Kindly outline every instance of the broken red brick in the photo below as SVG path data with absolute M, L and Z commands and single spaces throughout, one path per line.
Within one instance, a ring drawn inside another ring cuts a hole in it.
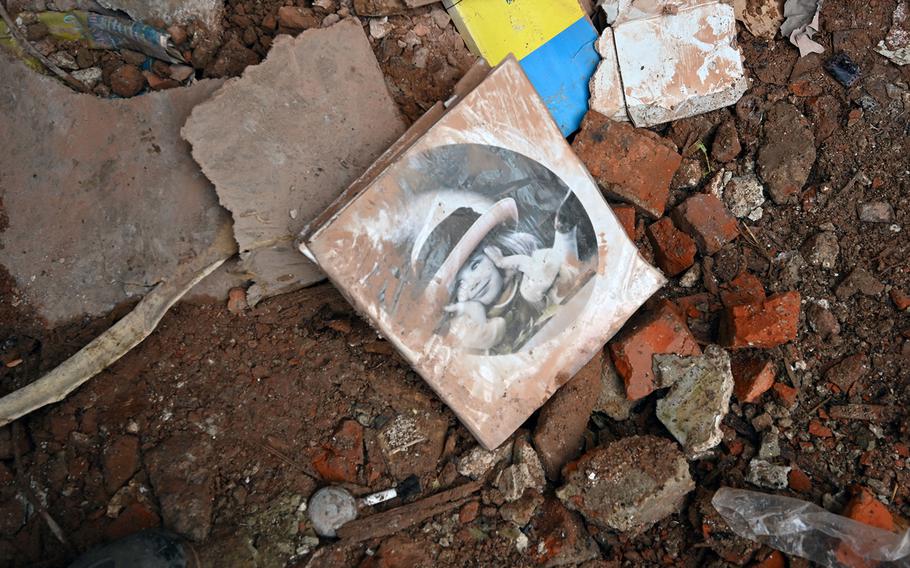
M 655 258 L 658 265 L 667 275 L 674 276 L 688 269 L 694 262 L 696 251 L 695 242 L 685 233 L 677 229 L 668 217 L 664 217 L 647 227 L 647 233 L 648 237 L 655 251 Z
M 560 388 L 541 410 L 533 436 L 533 441 L 547 476 L 551 479 L 558 479 L 562 467 L 571 460 L 577 458 L 582 448 L 585 432 L 589 418 L 598 401 L 603 385 L 601 376 L 603 372 L 604 355 L 601 349 L 570 381 Z
M 842 514 L 856 521 L 874 527 L 888 531 L 894 531 L 894 521 L 891 513 L 886 506 L 876 499 L 870 491 L 862 487 L 853 487 L 852 492 L 853 496 Z M 875 562 L 867 561 L 843 542 L 837 551 L 837 558 L 842 564 L 855 568 L 870 568 L 878 564 Z
M 726 445 L 731 456 L 738 456 L 743 453 L 744 447 L 744 443 L 738 439 L 734 439 Z
M 765 558 L 755 563 L 752 568 L 785 568 L 786 564 L 783 554 L 776 550 L 772 550 Z
M 687 326 L 683 317 L 671 303 L 664 301 L 659 308 L 642 316 L 638 321 L 626 326 L 623 330 L 610 344 L 612 358 L 617 371 L 625 382 L 627 399 L 637 400 L 646 396 L 658 388 L 652 365 L 652 355 L 672 353 L 684 356 L 688 356 L 701 354 L 701 350 Z
M 728 242 L 734 240 L 739 234 L 737 219 L 730 213 L 719 199 L 713 195 L 700 193 L 691 196 L 673 210 L 671 216 L 677 227 L 689 234 L 695 241 L 701 254 L 710 255 L 716 253 Z
M 629 238 L 634 242 L 636 239 L 636 222 L 635 207 L 628 205 L 611 204 L 612 209 Z
M 230 313 L 237 315 L 243 313 L 248 307 L 246 292 L 242 287 L 234 287 L 229 290 L 227 304 L 227 308 Z
M 826 438 L 832 437 L 833 433 L 831 429 L 822 425 L 819 421 L 815 420 L 811 420 L 808 427 L 808 432 L 812 435 L 817 437 Z
M 750 357 L 746 358 L 734 358 L 730 365 L 734 380 L 734 392 L 738 401 L 742 403 L 754 403 L 774 384 L 775 376 L 775 367 L 771 360 L 757 357 Z
M 900 289 L 895 287 L 890 290 L 889 294 L 891 299 L 897 308 L 901 311 L 906 311 L 910 306 L 910 295 L 905 293 Z
M 829 368 L 825 374 L 825 379 L 830 382 L 836 385 L 843 391 L 847 391 L 857 382 L 863 378 L 869 369 L 868 361 L 865 353 L 858 353 L 845 358 Z
M 720 335 L 722 345 L 733 348 L 772 348 L 783 344 L 796 338 L 798 329 L 801 297 L 799 292 L 790 291 L 770 296 L 764 301 L 751 304 L 732 306 L 726 309 L 721 319 Z
M 754 304 L 762 302 L 766 299 L 765 290 L 760 280 L 749 272 L 744 271 L 729 282 L 721 287 L 720 294 L 721 300 L 724 306 L 729 307 L 746 304 Z
M 657 219 L 663 215 L 669 192 L 669 185 L 682 159 L 671 142 L 646 129 L 639 129 L 626 122 L 615 122 L 594 111 L 589 111 L 584 118 L 572 145 L 573 149 L 606 194 L 611 197 L 630 203 L 643 213 Z
M 791 408 L 796 404 L 798 396 L 798 390 L 783 383 L 778 382 L 773 385 L 772 389 L 779 400 L 783 403 L 786 408 Z
M 462 524 L 466 524 L 475 520 L 478 516 L 480 505 L 480 501 L 470 501 L 462 506 L 459 511 L 459 520 Z
M 894 450 L 899 456 L 906 458 L 910 458 L 910 448 L 907 444 L 901 443 L 894 443 Z
M 812 487 L 811 479 L 801 470 L 795 467 L 788 473 L 788 486 L 793 490 L 802 493 L 808 493 L 811 491 Z
M 312 462 L 315 469 L 325 481 L 358 483 L 358 469 L 363 463 L 364 452 L 363 447 L 363 427 L 357 422 L 353 420 L 346 420 L 334 434 L 329 444 L 325 444 L 314 456 Z

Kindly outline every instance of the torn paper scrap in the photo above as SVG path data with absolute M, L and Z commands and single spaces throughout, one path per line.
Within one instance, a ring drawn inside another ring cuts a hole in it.
M 734 9 L 736 19 L 741 22 L 752 35 L 769 40 L 773 40 L 784 20 L 783 11 L 783 0 L 734 0 Z
M 613 28 L 620 73 L 629 115 L 636 126 L 650 126 L 706 112 L 734 104 L 748 88 L 741 55 L 736 43 L 736 30 L 733 8 L 725 3 L 689 0 L 681 2 L 659 2 L 644 7 L 633 4 L 626 12 L 620 14 Z
M 874 51 L 886 57 L 894 63 L 902 66 L 910 63 L 910 2 L 905 0 L 898 5 L 893 13 L 892 20 L 892 26 L 888 34 L 884 40 L 880 41 Z
M 824 48 L 811 37 L 820 30 L 819 15 L 822 4 L 821 0 L 786 0 L 783 14 L 786 19 L 780 27 L 781 36 L 788 38 L 791 43 L 799 49 L 801 58 L 810 53 L 824 53 Z
M 625 102 L 616 54 L 612 29 L 608 26 L 595 44 L 596 51 L 600 54 L 601 60 L 594 74 L 591 78 L 589 86 L 590 93 L 589 108 L 615 121 L 627 121 L 628 117 L 625 106 Z
M 362 27 L 350 18 L 325 29 L 307 30 L 296 38 L 278 35 L 265 61 L 247 68 L 242 77 L 229 82 L 208 101 L 195 109 L 182 131 L 204 173 L 214 184 L 221 203 L 233 214 L 234 236 L 241 251 L 241 265 L 254 281 L 247 298 L 251 305 L 266 297 L 293 290 L 323 279 L 322 273 L 296 251 L 292 239 L 372 163 L 405 129 Z

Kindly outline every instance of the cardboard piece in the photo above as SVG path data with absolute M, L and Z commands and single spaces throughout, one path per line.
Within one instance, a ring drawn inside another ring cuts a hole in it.
M 255 283 L 248 289 L 248 301 L 251 305 L 268 296 L 287 292 L 325 278 L 319 270 L 296 251 L 293 240 L 300 230 L 340 194 L 352 182 L 406 129 L 360 24 L 348 18 L 328 28 L 308 30 L 296 37 L 278 36 L 263 63 L 248 67 L 241 78 L 231 80 L 208 101 L 195 109 L 181 132 L 192 145 L 192 153 L 207 177 L 213 181 L 221 203 L 233 214 L 235 237 L 241 252 L 241 266 Z
M 590 102 L 592 108 L 616 108 L 623 104 L 635 126 L 650 126 L 706 112 L 734 104 L 748 88 L 740 51 L 736 46 L 736 31 L 733 7 L 716 0 L 664 0 L 634 3 L 629 0 L 615 0 L 605 4 L 604 9 L 613 23 L 603 35 L 608 37 L 612 35 L 616 53 L 615 62 L 606 57 L 592 80 L 592 85 L 614 85 L 618 74 L 621 81 L 623 102 L 614 89 L 592 89 L 592 95 L 599 98 Z
M 122 302 L 138 298 L 191 263 L 207 264 L 237 250 L 230 233 L 230 215 L 219 206 L 213 187 L 193 162 L 188 145 L 179 137 L 179 129 L 194 106 L 209 97 L 223 82 L 214 80 L 200 81 L 189 87 L 157 92 L 129 99 L 111 100 L 75 93 L 57 81 L 37 73 L 2 52 L 0 62 L 0 130 L 6 134 L 0 140 L 0 196 L 10 225 L 0 233 L 0 261 L 14 278 L 22 295 L 51 326 L 80 317 L 105 314 Z
M 572 151 L 515 58 L 509 57 L 457 101 L 433 124 L 417 124 L 301 236 L 301 250 L 315 260 L 347 298 L 395 346 L 487 449 L 498 446 L 593 356 L 651 294 L 663 284 L 665 278 L 641 258 L 578 157 Z
M 576 130 L 588 108 L 588 84 L 599 59 L 594 49 L 597 33 L 589 17 L 577 0 L 524 0 L 517 2 L 502 0 L 444 0 L 444 4 L 470 50 L 488 61 L 489 65 L 497 65 L 511 53 L 516 57 L 565 137 Z

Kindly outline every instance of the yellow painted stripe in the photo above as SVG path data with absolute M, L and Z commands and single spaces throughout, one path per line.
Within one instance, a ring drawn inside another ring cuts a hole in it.
M 577 21 L 584 14 L 577 0 L 451 0 L 446 5 L 454 4 L 449 11 L 469 45 L 473 48 L 492 65 L 498 64 L 511 52 L 520 60 Z

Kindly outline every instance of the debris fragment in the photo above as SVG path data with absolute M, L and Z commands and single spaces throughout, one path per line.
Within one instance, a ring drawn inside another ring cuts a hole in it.
M 857 209 L 860 220 L 864 222 L 875 223 L 891 223 L 894 218 L 894 210 L 890 203 L 882 201 L 876 201 L 872 202 L 867 202 L 858 204 Z
M 203 23 L 211 30 L 217 30 L 220 26 L 220 20 L 224 4 L 218 0 L 96 0 L 100 5 L 111 10 L 125 12 L 134 20 L 138 21 L 157 20 L 173 23 L 184 23 L 195 19 Z
M 829 270 L 835 269 L 840 251 L 839 242 L 836 234 L 832 231 L 822 231 L 813 235 L 806 240 L 801 247 L 802 255 L 808 262 L 811 266 L 817 266 Z
M 848 299 L 858 292 L 865 296 L 876 297 L 880 295 L 884 292 L 884 285 L 869 272 L 861 267 L 857 267 L 851 271 L 835 289 L 835 295 L 839 300 L 843 301 Z
M 482 57 L 492 66 L 498 65 L 511 53 L 519 62 L 534 88 L 540 96 L 563 135 L 567 136 L 576 131 L 588 107 L 589 83 L 600 59 L 594 47 L 598 36 L 593 24 L 577 0 L 551 0 L 543 4 L 520 2 L 490 2 L 486 0 L 445 0 L 444 5 L 468 47 L 474 54 Z
M 655 355 L 654 366 L 660 376 L 661 385 L 672 385 L 668 394 L 656 403 L 656 416 L 682 445 L 688 456 L 695 458 L 703 456 L 720 443 L 723 435 L 719 425 L 728 411 L 734 384 L 729 355 L 719 347 L 710 344 L 701 355 L 682 357 L 671 355 Z
M 363 427 L 355 420 L 345 420 L 332 435 L 331 440 L 315 453 L 312 459 L 313 467 L 324 480 L 332 482 L 343 482 L 358 483 L 360 470 L 364 460 Z
M 473 481 L 405 505 L 366 517 L 350 521 L 336 531 L 337 536 L 350 543 L 391 535 L 396 533 L 436 515 L 448 511 L 459 508 L 469 500 L 472 494 L 480 489 L 482 482 Z
M 760 487 L 777 490 L 786 488 L 788 484 L 788 475 L 791 469 L 790 466 L 775 465 L 765 460 L 756 458 L 751 460 L 749 466 L 749 470 L 746 477 L 746 481 Z
M 539 453 L 540 460 L 549 479 L 558 479 L 563 466 L 570 460 L 576 458 L 581 448 L 589 417 L 598 401 L 601 391 L 604 360 L 603 350 L 598 350 L 594 357 L 542 407 L 533 436 L 533 442 Z
M 208 465 L 213 449 L 208 437 L 187 433 L 173 435 L 145 454 L 143 461 L 151 483 L 160 504 L 163 521 L 165 526 L 196 541 L 204 540 L 210 532 L 215 498 L 214 476 Z
M 614 42 L 613 32 L 612 28 L 607 27 L 595 43 L 595 48 L 601 58 L 596 70 L 591 77 L 589 86 L 590 94 L 589 105 L 590 109 L 613 121 L 625 121 L 629 120 L 624 98 Z
M 738 223 L 717 197 L 709 194 L 700 193 L 691 196 L 673 210 L 671 216 L 676 225 L 691 236 L 695 241 L 701 253 L 707 255 L 716 254 L 726 243 L 736 239 L 739 235 Z
M 509 441 L 504 443 L 494 450 L 488 450 L 480 446 L 476 446 L 464 455 L 459 458 L 457 462 L 457 470 L 459 474 L 470 478 L 476 480 L 481 478 L 489 472 L 499 462 L 511 456 L 513 443 Z
M 673 143 L 648 130 L 636 128 L 626 123 L 613 121 L 595 111 L 589 111 L 582 122 L 580 130 L 571 146 L 604 192 L 609 196 L 630 203 L 643 213 L 653 218 L 662 217 L 669 193 L 669 184 L 682 160 Z
M 819 14 L 821 10 L 822 0 L 785 0 L 783 11 L 785 19 L 780 28 L 781 36 L 788 38 L 791 44 L 799 48 L 800 58 L 810 53 L 824 53 L 824 48 L 811 37 L 820 30 L 819 19 Z
M 903 0 L 897 4 L 892 16 L 892 25 L 886 37 L 876 46 L 875 51 L 884 56 L 896 64 L 902 66 L 910 63 L 910 2 Z
M 761 206 L 765 203 L 764 189 L 757 177 L 753 174 L 748 174 L 743 176 L 733 177 L 725 186 L 723 193 L 723 201 L 732 214 L 739 219 L 745 217 L 753 221 L 757 221 L 762 218 L 764 212 Z
M 694 262 L 696 251 L 696 244 L 687 234 L 676 228 L 670 218 L 663 217 L 648 227 L 647 234 L 655 252 L 655 259 L 658 266 L 669 276 L 675 276 L 692 266 Z
M 715 133 L 711 148 L 711 157 L 715 160 L 722 163 L 730 162 L 736 159 L 742 149 L 736 129 L 735 121 L 731 118 L 728 118 L 719 125 Z
M 775 379 L 775 372 L 774 363 L 769 359 L 764 359 L 757 356 L 747 356 L 749 357 L 733 359 L 731 366 L 735 385 L 734 390 L 737 400 L 741 403 L 754 403 L 759 400 L 761 396 L 773 386 Z
M 836 385 L 844 392 L 848 392 L 853 385 L 861 380 L 870 369 L 866 355 L 863 353 L 857 353 L 852 355 L 845 357 L 828 369 L 825 374 L 825 379 Z
M 617 372 L 611 358 L 608 354 L 603 359 L 603 364 L 601 378 L 601 390 L 593 410 L 605 413 L 612 419 L 618 421 L 628 420 L 631 410 L 635 405 L 635 401 L 629 400 L 626 396 L 624 383 Z
M 637 127 L 650 126 L 706 112 L 736 103 L 748 87 L 740 51 L 736 46 L 736 31 L 733 7 L 725 3 L 711 2 L 675 4 L 668 2 L 655 2 L 649 5 L 609 1 L 604 10 L 615 15 L 615 19 L 604 35 L 612 35 L 615 46 L 618 71 L 607 62 L 598 68 L 596 82 L 613 85 L 616 75 L 620 77 L 628 115 Z M 608 107 L 615 107 L 620 101 L 611 98 Z M 704 69 L 714 69 L 716 73 L 706 74 Z M 692 38 L 706 38 L 700 42 Z
M 307 513 L 314 529 L 318 535 L 326 537 L 335 537 L 337 529 L 349 522 L 357 518 L 357 503 L 354 497 L 346 490 L 331 485 L 317 490 L 311 497 L 307 506 Z
M 781 345 L 796 338 L 798 329 L 801 297 L 798 291 L 790 291 L 774 295 L 761 302 L 727 307 L 722 316 L 720 333 L 722 345 L 736 349 L 748 347 L 759 348 L 769 348 Z
M 515 501 L 522 497 L 529 488 L 539 492 L 543 491 L 546 481 L 543 467 L 536 453 L 528 440 L 523 436 L 518 436 L 514 443 L 512 464 L 501 472 L 495 481 L 496 486 L 501 492 L 506 500 L 510 502 Z
M 114 306 L 143 296 L 158 283 L 171 278 L 195 261 L 195 271 L 233 254 L 237 250 L 230 233 L 230 219 L 180 139 L 179 130 L 192 108 L 220 86 L 221 81 L 200 81 L 189 87 L 116 102 L 77 94 L 55 80 L 36 73 L 0 52 L 0 75 L 6 78 L 0 85 L 0 131 L 17 133 L 0 141 L 0 171 L 4 172 L 3 186 L 20 188 L 3 194 L 3 205 L 10 224 L 0 235 L 0 248 L 18 253 L 4 255 L 3 264 L 16 281 L 23 296 L 50 325 L 108 313 Z M 49 168 L 47 163 L 68 163 L 68 168 Z M 42 239 L 34 239 L 35 227 L 42 227 Z M 62 196 L 72 197 L 64 208 L 60 206 Z M 104 183 L 98 183 L 99 172 L 104 172 Z M 81 143 L 71 144 L 76 132 Z
M 784 20 L 782 6 L 783 0 L 734 0 L 735 18 L 742 22 L 747 29 L 752 35 L 768 40 L 773 40 Z
M 254 306 L 260 299 L 324 279 L 322 273 L 295 249 L 292 239 L 405 130 L 362 27 L 350 19 L 327 28 L 308 30 L 296 37 L 278 36 L 263 63 L 248 67 L 241 78 L 234 80 L 193 111 L 182 132 L 207 177 L 213 181 L 221 203 L 232 212 L 234 236 L 241 250 L 241 266 L 255 282 L 247 291 L 248 302 Z M 324 73 L 327 57 L 337 58 L 336 67 L 348 69 L 345 73 Z M 223 120 L 229 115 L 244 115 L 244 121 Z M 300 212 L 294 220 L 287 215 L 293 208 Z M 294 140 L 313 140 L 307 144 L 289 143 Z
M 685 457 L 670 440 L 653 436 L 629 436 L 590 451 L 576 462 L 568 465 L 564 473 L 565 484 L 557 490 L 557 495 L 568 508 L 580 512 L 589 523 L 620 531 L 638 531 L 646 528 L 679 510 L 686 494 L 693 490 L 694 486 Z
M 723 487 L 716 492 L 712 503 L 729 525 L 739 536 L 755 540 L 791 555 L 805 558 L 828 568 L 838 568 L 844 566 L 867 566 L 882 562 L 903 564 L 910 556 L 907 534 L 896 534 L 877 525 L 888 526 L 887 519 L 890 515 L 864 497 L 857 507 L 856 513 L 862 521 L 831 513 L 813 503 L 793 498 L 739 489 Z
M 652 355 L 672 353 L 683 356 L 698 355 L 701 350 L 688 328 L 682 315 L 668 302 L 663 302 L 656 310 L 649 312 L 627 325 L 610 343 L 611 354 L 617 371 L 625 383 L 627 399 L 637 400 L 646 396 L 660 386 L 652 368 Z
M 756 166 L 757 173 L 764 182 L 773 201 L 778 204 L 785 204 L 796 197 L 806 181 L 816 158 L 814 134 L 808 121 L 795 106 L 787 102 L 778 102 L 769 110 L 764 127 L 765 139 L 758 152 Z
M 825 63 L 824 67 L 839 83 L 848 88 L 854 85 L 860 76 L 860 68 L 846 53 L 842 52 L 835 55 L 827 61 Z
M 557 499 L 549 496 L 540 508 L 528 531 L 535 543 L 530 549 L 529 554 L 537 564 L 547 567 L 584 565 L 587 561 L 599 558 L 600 552 L 597 545 L 577 513 L 569 510 Z

